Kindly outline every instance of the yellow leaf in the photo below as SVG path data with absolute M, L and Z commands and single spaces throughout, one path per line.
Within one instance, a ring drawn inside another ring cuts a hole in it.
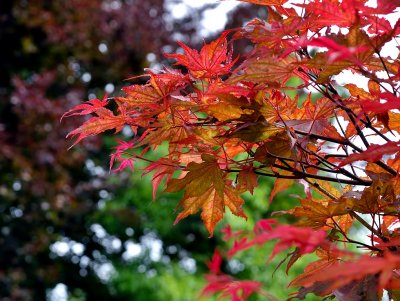
M 358 97 L 364 100 L 374 100 L 374 98 L 371 94 L 364 90 L 365 89 L 360 88 L 354 84 L 347 84 L 343 86 L 349 91 L 349 93 L 354 97 Z
M 331 182 L 315 179 L 314 178 L 313 183 L 316 184 L 325 191 L 337 198 L 339 198 L 342 196 L 343 192 L 339 191 L 336 187 L 333 186 Z M 317 190 L 316 190 L 317 192 L 319 191 Z
M 207 106 L 205 110 L 205 112 L 221 121 L 236 119 L 240 118 L 241 115 L 246 113 L 247 112 L 251 112 L 249 113 L 253 112 L 249 110 L 244 110 L 237 106 L 224 102 L 221 102 Z

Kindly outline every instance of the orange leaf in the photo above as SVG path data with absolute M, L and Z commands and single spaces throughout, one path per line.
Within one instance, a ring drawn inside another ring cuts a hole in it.
M 223 195 L 224 183 L 223 174 L 216 160 L 213 156 L 206 154 L 202 154 L 202 158 L 203 162 L 199 163 L 192 162 L 188 164 L 187 168 L 189 172 L 183 179 L 173 179 L 169 181 L 167 189 L 164 191 L 169 192 L 176 192 L 180 191 L 185 190 L 185 195 L 190 197 L 202 195 L 204 193 L 212 187 L 219 193 L 220 197 L 224 196 Z
M 348 214 L 348 210 L 346 210 L 345 203 L 339 203 L 331 201 L 316 201 L 304 199 L 300 200 L 301 206 L 295 208 L 289 211 L 295 216 L 303 219 L 299 223 L 300 225 L 315 228 L 319 228 L 323 227 L 332 222 L 331 218 Z
M 225 206 L 228 206 L 234 215 L 246 218 L 242 208 L 244 201 L 238 196 L 238 192 L 226 185 L 223 190 L 222 196 L 214 187 L 211 187 L 199 195 L 193 196 L 189 196 L 186 192 L 179 205 L 184 209 L 177 217 L 175 221 L 175 224 L 189 215 L 197 213 L 201 208 L 202 210 L 201 217 L 211 237 L 216 225 L 223 217 L 225 210 Z
M 244 169 L 239 172 L 238 177 L 238 181 L 237 190 L 243 192 L 249 191 L 252 195 L 253 194 L 254 188 L 258 186 L 257 181 L 257 177 L 255 173 L 250 169 Z
M 388 111 L 389 121 L 389 125 L 390 129 L 399 131 L 400 127 L 400 115 L 399 113 L 395 113 L 390 111 L 389 113 Z
M 292 179 L 277 178 L 275 181 L 274 186 L 270 194 L 269 201 L 270 202 L 272 202 L 277 193 L 281 192 L 290 187 L 295 181 Z M 279 173 L 283 175 L 287 174 L 289 175 L 291 174 L 285 171 L 283 171 Z
M 74 143 L 71 147 L 79 143 L 83 139 L 89 136 L 95 135 L 101 133 L 105 131 L 114 129 L 116 133 L 121 131 L 126 122 L 125 110 L 120 108 L 120 115 L 114 115 L 112 111 L 111 111 L 105 107 L 108 103 L 107 93 L 102 100 L 94 99 L 86 102 L 86 103 L 79 105 L 65 113 L 61 118 L 77 115 L 86 115 L 93 114 L 97 117 L 93 117 L 88 120 L 78 128 L 70 132 L 66 137 L 66 138 L 78 136 L 77 140 Z
M 216 160 L 213 156 L 206 154 L 202 155 L 203 163 L 197 163 L 191 162 L 188 166 L 189 171 L 185 177 L 181 179 L 173 179 L 169 181 L 166 192 L 174 192 L 184 190 L 185 194 L 179 205 L 183 210 L 177 217 L 175 223 L 188 216 L 196 213 L 202 208 L 201 217 L 211 237 L 216 224 L 224 217 L 225 206 L 228 206 L 233 214 L 242 217 L 246 217 L 243 211 L 242 206 L 244 202 L 239 196 L 239 192 L 231 187 L 231 182 L 224 180 L 222 172 Z
M 123 87 L 122 89 L 127 95 L 127 97 L 120 97 L 116 99 L 123 103 L 127 104 L 132 107 L 134 107 L 146 104 L 154 104 L 162 98 L 152 86 L 138 85 L 130 85 L 132 86 Z
M 221 121 L 225 121 L 240 118 L 241 115 L 246 113 L 246 112 L 250 110 L 244 110 L 242 109 L 238 106 L 224 102 L 220 102 L 215 104 L 209 105 L 205 108 L 205 112 Z

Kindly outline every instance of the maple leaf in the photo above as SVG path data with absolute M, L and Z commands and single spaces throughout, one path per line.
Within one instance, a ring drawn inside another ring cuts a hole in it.
M 330 293 L 334 290 L 345 286 L 354 281 L 360 280 L 369 275 L 379 274 L 378 284 L 379 288 L 384 288 L 389 285 L 393 276 L 393 270 L 399 268 L 400 264 L 400 257 L 385 252 L 385 257 L 377 257 L 361 256 L 358 260 L 331 264 L 328 266 L 314 270 L 306 274 L 301 275 L 295 278 L 290 284 L 290 286 L 298 286 L 309 287 L 315 284 L 325 284 L 324 289 L 321 293 L 322 296 Z
M 186 66 L 193 76 L 199 79 L 208 78 L 213 78 L 228 73 L 232 67 L 236 62 L 238 58 L 232 61 L 232 55 L 228 48 L 226 37 L 229 32 L 224 32 L 219 38 L 209 44 L 204 45 L 200 52 L 190 48 L 186 45 L 180 42 L 178 42 L 186 54 L 164 54 L 168 58 L 173 58 L 177 60 L 180 65 Z
M 293 115 L 297 117 L 300 116 L 305 119 L 318 120 L 328 119 L 334 116 L 333 112 L 335 108 L 335 104 L 331 100 L 327 98 L 319 98 L 315 103 L 312 99 L 312 94 L 310 93 L 307 98 L 303 105 L 302 109 L 299 110 L 300 112 L 294 112 Z M 304 115 L 299 114 L 301 113 Z
M 334 126 L 327 120 L 308 120 L 304 119 L 302 120 L 289 120 L 284 122 L 286 126 L 300 134 L 306 135 L 314 135 L 318 138 L 319 137 L 325 137 L 338 142 L 344 142 L 345 140 L 338 132 Z
M 244 114 L 252 111 L 247 110 L 243 110 L 243 109 L 236 105 L 225 102 L 220 102 L 215 104 L 209 105 L 204 109 L 205 112 L 221 121 L 225 121 L 235 119 L 239 119 L 243 113 Z
M 292 141 L 286 132 L 281 134 L 282 135 L 277 135 L 270 138 L 261 146 L 257 148 L 254 157 L 257 161 L 267 164 L 269 163 L 272 165 L 275 161 L 275 157 L 288 158 L 295 158 L 296 156 L 293 148 Z
M 281 192 L 290 187 L 294 184 L 294 180 L 290 179 L 281 178 L 277 178 L 275 181 L 273 188 L 271 191 L 269 198 L 269 202 L 271 203 L 275 197 L 279 192 Z M 284 175 L 290 175 L 291 173 L 286 171 L 282 171 L 281 174 Z
M 364 46 L 360 46 L 348 47 L 340 45 L 333 40 L 327 37 L 318 37 L 320 38 L 315 38 L 311 40 L 308 44 L 310 46 L 324 47 L 328 48 L 327 54 L 329 58 L 327 62 L 328 64 L 337 61 L 346 59 L 350 59 L 357 53 L 365 51 L 369 49 L 368 47 Z
M 89 136 L 96 135 L 105 131 L 114 129 L 116 133 L 122 130 L 123 126 L 126 124 L 127 120 L 124 110 L 121 110 L 120 115 L 114 115 L 112 111 L 102 107 L 93 110 L 94 114 L 98 116 L 93 117 L 88 120 L 78 128 L 68 133 L 67 138 L 78 136 L 77 139 L 71 147 L 75 145 L 85 138 Z M 83 109 L 86 111 L 91 112 L 91 109 Z M 72 112 L 75 110 L 73 108 Z
M 77 106 L 62 115 L 61 119 L 68 117 L 76 115 L 87 115 L 93 113 L 94 113 L 100 110 L 104 110 L 106 105 L 108 104 L 108 94 L 106 93 L 103 99 L 104 100 L 94 99 L 90 100 L 84 103 Z
M 364 189 L 361 196 L 359 200 L 355 202 L 352 209 L 358 212 L 363 213 L 377 213 L 382 212 L 389 213 L 393 213 L 397 211 L 397 199 L 393 187 L 389 181 L 382 182 L 381 179 L 373 182 L 371 186 Z
M 132 160 L 130 164 L 127 159 L 131 160 L 134 159 L 129 157 L 127 158 L 123 156 L 126 155 L 126 151 L 127 151 L 134 146 L 134 139 L 128 142 L 117 139 L 116 140 L 118 144 L 115 148 L 114 146 L 115 152 L 111 154 L 110 162 L 109 166 L 109 170 L 115 171 L 119 171 L 128 166 L 133 170 Z M 112 169 L 116 161 L 125 162 L 117 169 Z
M 135 159 L 133 158 L 123 158 L 119 160 L 121 161 L 120 162 L 119 167 L 112 170 L 114 172 L 116 172 L 124 170 L 124 169 L 129 167 L 133 172 L 134 170 L 134 165 Z
M 340 300 L 361 300 L 367 297 L 369 301 L 381 301 L 382 290 L 378 289 L 377 281 L 378 279 L 376 275 L 369 275 L 358 281 L 354 281 L 338 289 L 334 290 L 333 294 Z
M 222 100 L 234 103 L 238 105 L 246 103 L 242 102 L 238 101 L 241 97 L 245 97 L 247 99 L 246 101 L 248 104 L 248 99 L 254 97 L 257 91 L 254 86 L 250 85 L 245 85 L 244 83 L 238 84 L 229 84 L 221 80 L 215 80 L 206 86 L 206 91 L 198 91 L 201 97 L 201 101 L 208 104 L 212 103 L 217 100 Z
M 389 120 L 388 124 L 389 128 L 395 130 L 400 129 L 400 113 L 388 112 L 388 116 Z
M 248 191 L 252 194 L 253 194 L 254 188 L 258 186 L 257 181 L 257 177 L 255 173 L 250 169 L 242 169 L 238 174 L 237 180 L 238 182 L 237 186 L 237 190 L 243 192 Z
M 169 99 L 170 100 L 169 96 L 174 93 L 176 93 L 187 86 L 189 82 L 188 77 L 179 71 L 167 69 L 159 72 L 159 73 L 150 72 L 146 75 L 151 79 L 144 85 L 132 85 L 121 88 L 127 96 L 121 97 L 116 97 L 115 99 L 119 105 L 124 106 L 128 109 L 137 111 L 139 109 L 142 114 L 142 119 L 146 111 L 151 116 L 158 115 L 170 107 Z
M 342 27 L 349 27 L 354 24 L 357 19 L 357 12 L 358 10 L 356 5 L 357 1 L 351 0 L 340 1 L 334 0 L 318 0 L 311 2 L 311 4 L 296 4 L 296 6 L 303 7 L 307 10 L 310 15 L 309 17 L 313 19 L 315 24 L 320 26 L 318 27 L 330 26 L 333 24 Z
M 201 217 L 211 237 L 216 225 L 223 217 L 225 210 L 225 206 L 229 207 L 233 214 L 245 218 L 247 218 L 243 211 L 242 206 L 245 202 L 243 200 L 234 189 L 227 186 L 225 186 L 222 196 L 220 194 L 215 188 L 210 188 L 204 192 L 197 196 L 189 196 L 185 194 L 179 205 L 184 210 L 176 217 L 175 224 L 189 215 L 197 213 L 201 208 L 202 210 Z
M 326 52 L 318 52 L 313 58 L 307 61 L 301 62 L 297 64 L 307 67 L 314 70 L 322 70 L 318 74 L 317 83 L 324 83 L 328 81 L 332 75 L 337 75 L 342 71 L 354 65 L 354 63 L 348 60 L 340 60 L 332 62 L 328 65 L 327 62 L 330 58 Z
M 171 118 L 171 115 L 163 113 L 159 115 L 156 121 L 152 120 L 151 125 L 147 127 L 146 131 L 143 132 L 136 146 L 136 147 L 148 145 L 159 145 L 166 141 L 170 142 L 170 145 L 175 144 L 174 145 L 178 144 L 182 147 L 197 141 L 194 134 L 194 131 L 192 131 L 184 124 L 194 120 L 191 114 L 184 111 L 180 113 L 180 118 L 174 119 Z
M 393 96 L 393 94 L 386 92 L 384 93 L 380 93 L 380 98 L 388 100 L 384 103 L 381 103 L 376 101 L 364 100 L 362 100 L 360 104 L 364 112 L 384 113 L 390 110 L 396 109 L 400 108 L 400 98 L 398 97 Z
M 202 296 L 211 295 L 217 293 L 221 293 L 221 297 L 230 297 L 230 300 L 235 301 L 243 301 L 247 299 L 251 294 L 259 292 L 261 289 L 261 283 L 257 281 L 245 280 L 235 280 L 227 275 L 218 275 L 210 274 L 205 277 L 208 283 L 208 285 L 204 288 L 202 292 Z
M 202 154 L 201 157 L 203 161 L 202 163 L 198 163 L 192 162 L 188 164 L 187 169 L 189 171 L 185 177 L 181 179 L 172 179 L 169 183 L 166 192 L 175 192 L 185 190 L 186 194 L 191 196 L 195 196 L 203 193 L 211 187 L 215 189 L 219 194 L 222 197 L 225 184 L 223 178 L 224 176 L 222 171 L 219 167 L 218 163 L 215 158 L 215 157 L 209 154 Z
M 157 91 L 154 87 L 145 85 L 130 85 L 132 86 L 123 87 L 122 89 L 127 95 L 127 97 L 122 97 L 116 98 L 120 101 L 132 107 L 140 106 L 145 104 L 154 105 L 161 99 L 162 99 L 162 95 L 159 95 Z
M 377 6 L 373 8 L 365 6 L 363 9 L 365 13 L 372 14 L 381 14 L 385 15 L 390 14 L 397 8 L 400 6 L 400 0 L 377 0 Z
M 377 100 L 376 96 L 371 93 L 369 93 L 365 90 L 362 88 L 361 88 L 354 84 L 347 84 L 343 86 L 348 90 L 351 95 L 357 99 L 368 100 Z
M 228 83 L 237 83 L 241 81 L 259 82 L 275 84 L 278 84 L 283 86 L 290 77 L 297 75 L 297 66 L 295 65 L 296 59 L 291 56 L 279 59 L 278 57 L 271 56 L 271 54 L 260 51 L 260 53 L 246 60 L 235 72 L 228 80 Z M 279 60 L 279 64 L 275 63 Z
M 233 130 L 227 133 L 226 136 L 239 138 L 245 141 L 252 142 L 257 142 L 264 141 L 276 135 L 280 135 L 285 130 L 282 128 L 266 122 L 250 123 L 250 122 L 244 124 Z
M 270 51 L 277 53 L 273 53 L 281 58 L 284 58 L 300 47 L 302 43 L 297 43 L 300 41 L 295 41 L 295 38 L 285 38 L 294 31 L 298 31 L 300 35 L 303 34 L 302 25 L 304 25 L 304 19 L 297 16 L 282 20 L 282 16 L 272 9 L 268 7 L 268 17 L 276 15 L 274 16 L 280 20 L 268 22 L 259 19 L 255 19 L 246 24 L 246 25 L 242 30 L 241 35 L 251 40 L 255 45 L 262 52 L 266 52 L 265 46 Z M 283 53 L 279 48 L 280 45 L 284 46 L 285 50 Z
M 221 268 L 222 258 L 221 254 L 215 249 L 212 259 L 208 264 L 211 273 L 205 276 L 205 278 L 208 283 L 202 290 L 201 296 L 205 296 L 210 295 L 217 293 L 221 293 L 221 297 L 230 297 L 232 301 L 243 301 L 247 299 L 251 294 L 256 293 L 261 291 L 261 283 L 257 281 L 241 280 L 236 280 L 232 277 L 221 272 Z
M 361 161 L 376 162 L 381 160 L 382 156 L 388 154 L 392 154 L 398 152 L 400 149 L 399 143 L 391 141 L 386 143 L 387 144 L 381 145 L 371 144 L 365 151 L 358 153 L 354 153 L 349 156 L 338 165 L 338 168 L 356 161 Z
M 319 247 L 327 244 L 325 231 L 319 230 L 314 230 L 304 227 L 298 227 L 287 225 L 278 225 L 276 228 L 262 227 L 255 225 L 255 231 L 254 238 L 251 239 L 245 238 L 235 242 L 233 246 L 229 251 L 229 256 L 233 256 L 237 252 L 245 250 L 253 246 L 265 244 L 268 241 L 278 239 L 278 242 L 271 253 L 270 258 L 271 260 L 277 253 L 294 246 L 298 248 L 300 254 L 304 254 L 313 252 Z M 261 220 L 257 223 L 263 222 Z
M 207 264 L 209 269 L 211 273 L 216 274 L 220 273 L 221 271 L 221 266 L 223 259 L 220 252 L 216 249 L 213 254 L 213 256 L 210 262 Z
M 346 206 L 345 202 L 337 202 L 331 201 L 325 202 L 304 199 L 300 201 L 301 206 L 293 208 L 288 212 L 294 215 L 294 216 L 302 218 L 299 222 L 300 225 L 315 228 L 321 228 L 325 226 L 329 223 L 332 223 L 331 218 L 338 216 L 347 215 L 349 211 Z
M 229 181 L 225 181 L 224 176 L 216 160 L 213 156 L 206 154 L 202 154 L 203 163 L 198 163 L 190 162 L 187 168 L 189 172 L 183 179 L 173 179 L 169 181 L 166 192 L 174 192 L 184 190 L 184 196 L 178 206 L 183 208 L 183 211 L 179 213 L 174 223 L 176 223 L 189 215 L 197 213 L 200 209 L 202 210 L 201 217 L 210 235 L 212 237 L 215 226 L 223 217 L 226 205 L 234 215 L 246 218 L 242 208 L 244 203 L 243 199 L 239 196 L 239 192 L 232 187 Z

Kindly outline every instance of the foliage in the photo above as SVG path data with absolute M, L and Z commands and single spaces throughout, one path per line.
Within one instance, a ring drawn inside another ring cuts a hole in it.
M 120 131 L 123 125 L 129 125 L 136 135 L 132 141 L 121 141 L 112 156 L 112 165 L 120 164 L 120 170 L 142 159 L 150 163 L 144 173 L 153 171 L 154 190 L 165 180 L 166 192 L 184 192 L 176 222 L 201 210 L 201 217 L 210 235 L 228 207 L 233 214 L 245 218 L 241 193 L 254 190 L 260 177 L 275 177 L 276 181 L 270 198 L 297 182 L 304 186 L 305 197 L 299 197 L 299 205 L 279 213 L 291 215 L 297 219 L 297 226 L 280 224 L 271 219 L 260 219 L 252 232 L 233 232 L 225 230 L 227 238 L 236 238 L 229 256 L 272 240 L 278 241 L 271 256 L 294 246 L 288 257 L 287 270 L 305 254 L 314 253 L 318 258 L 290 283 L 300 289 L 292 298 L 303 299 L 308 293 L 348 300 L 381 300 L 385 289 L 391 299 L 398 299 L 400 286 L 398 272 L 400 266 L 398 225 L 399 173 L 398 111 L 399 59 L 384 55 L 383 49 L 387 43 L 395 41 L 399 34 L 399 22 L 391 24 L 387 17 L 399 6 L 398 1 L 379 0 L 376 8 L 366 6 L 366 0 L 317 0 L 295 5 L 299 10 L 282 6 L 288 1 L 264 0 L 260 1 L 244 0 L 266 6 L 268 13 L 267 21 L 255 19 L 242 28 L 226 31 L 218 38 L 197 51 L 181 43 L 183 53 L 166 55 L 181 69 L 149 70 L 146 75 L 149 79 L 145 85 L 134 84 L 123 89 L 125 96 L 93 101 L 70 110 L 66 115 L 95 115 L 69 134 L 79 140 L 109 130 Z M 243 300 L 254 292 L 263 293 L 258 283 L 251 281 L 236 281 L 219 271 L 220 256 L 216 254 L 210 266 L 211 272 L 205 293 L 220 291 L 233 300 Z M 345 70 L 368 80 L 368 87 L 359 87 L 357 82 L 341 85 L 335 81 L 336 76 Z M 253 49 L 241 59 L 233 56 L 234 43 L 242 39 L 252 41 Z M 146 158 L 148 151 L 164 142 L 169 142 L 168 155 L 155 160 Z M 351 233 L 354 222 L 370 231 L 367 242 Z M 297 76 L 302 82 L 294 87 L 287 87 L 287 80 Z M 361 254 L 346 247 L 352 244 L 364 250 Z M 310 89 L 317 90 L 321 96 L 314 101 Z M 108 107 L 112 99 L 118 108 L 114 112 Z

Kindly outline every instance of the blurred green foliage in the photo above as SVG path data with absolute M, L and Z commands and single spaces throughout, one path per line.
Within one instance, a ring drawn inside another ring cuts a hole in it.
M 297 196 L 304 196 L 303 188 L 296 184 L 290 189 L 279 193 L 270 205 L 268 200 L 274 179 L 260 178 L 260 185 L 255 189 L 254 196 L 247 192 L 244 196 L 246 200 L 245 210 L 248 217 L 247 221 L 228 213 L 221 224 L 217 226 L 214 238 L 207 238 L 208 234 L 198 216 L 186 218 L 174 226 L 173 222 L 176 215 L 174 210 L 179 200 L 180 194 L 159 194 L 156 201 L 148 201 L 152 193 L 151 180 L 151 174 L 142 177 L 138 171 L 129 176 L 132 184 L 129 188 L 120 190 L 113 201 L 107 202 L 105 206 L 99 210 L 93 222 L 101 223 L 111 233 L 117 234 L 121 229 L 134 225 L 134 228 L 147 227 L 161 238 L 165 255 L 169 257 L 167 264 L 151 262 L 140 272 L 144 262 L 142 258 L 117 266 L 118 275 L 113 278 L 111 285 L 115 290 L 121 293 L 134 295 L 137 300 L 154 300 L 196 300 L 204 284 L 203 275 L 208 272 L 205 263 L 211 259 L 214 247 L 226 253 L 233 242 L 223 242 L 220 230 L 228 224 L 235 230 L 252 230 L 257 220 L 270 217 L 273 212 L 292 208 Z M 285 264 L 276 269 L 281 261 L 285 258 L 286 254 L 278 254 L 273 260 L 267 261 L 274 245 L 272 241 L 261 248 L 254 248 L 236 255 L 231 259 L 225 261 L 223 267 L 224 271 L 240 279 L 249 279 L 261 281 L 265 290 L 280 300 L 285 300 L 290 292 L 294 292 L 295 288 L 287 288 L 289 281 L 302 272 L 305 265 L 315 259 L 310 256 L 302 259 L 285 275 Z M 185 271 L 182 264 L 187 255 L 196 261 L 196 272 Z M 162 147 L 151 153 L 149 158 L 156 157 L 164 152 Z M 134 168 L 140 169 L 147 165 L 142 161 L 138 161 Z M 139 241 L 141 235 L 146 235 L 146 231 L 137 235 L 135 230 L 134 238 Z M 282 221 L 289 222 L 288 216 L 279 216 Z M 320 300 L 310 295 L 305 300 Z M 126 224 L 115 224 L 123 222 L 124 217 L 128 217 Z M 254 296 L 251 300 L 262 300 L 262 298 Z M 156 271 L 155 275 L 151 273 L 148 271 Z M 127 210 L 132 210 L 130 216 Z M 136 226 L 137 219 L 141 220 Z M 160 288 L 154 291 L 154 287 Z

